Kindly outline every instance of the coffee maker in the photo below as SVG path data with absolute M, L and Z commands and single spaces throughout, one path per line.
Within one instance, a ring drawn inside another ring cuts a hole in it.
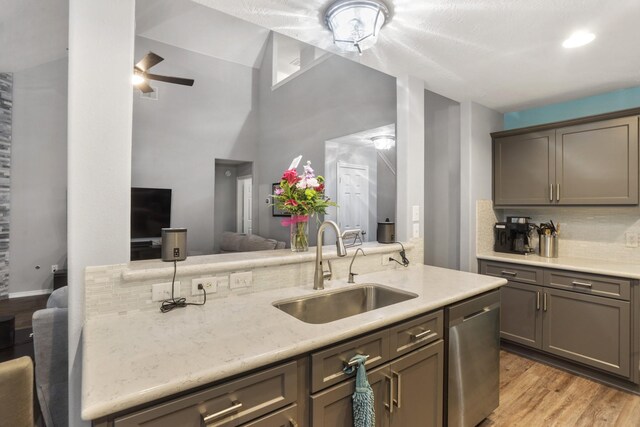
M 531 253 L 534 251 L 530 244 L 530 232 L 534 225 L 529 223 L 530 217 L 507 217 L 507 222 L 499 222 L 494 225 L 494 251 L 499 252 L 525 254 Z

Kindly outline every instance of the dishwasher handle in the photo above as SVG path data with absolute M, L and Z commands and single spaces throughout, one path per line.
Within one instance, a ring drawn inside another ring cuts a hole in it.
M 463 313 L 456 313 L 459 315 L 454 318 L 450 318 L 449 323 L 449 327 L 452 327 L 468 321 L 470 321 L 476 318 L 498 309 L 500 308 L 500 300 L 489 305 L 485 306 L 480 309 L 469 312 Z

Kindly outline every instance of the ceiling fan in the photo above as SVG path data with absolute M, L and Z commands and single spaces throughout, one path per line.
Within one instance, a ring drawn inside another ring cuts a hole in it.
M 134 74 L 132 80 L 133 84 L 144 93 L 154 92 L 153 88 L 149 85 L 149 80 L 153 80 L 176 84 L 189 86 L 193 86 L 194 80 L 190 79 L 152 74 L 147 72 L 148 70 L 165 59 L 152 52 L 150 52 L 134 66 Z

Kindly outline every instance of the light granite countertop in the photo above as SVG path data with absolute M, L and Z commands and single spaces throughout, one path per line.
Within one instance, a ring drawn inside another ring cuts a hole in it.
M 377 283 L 416 293 L 418 297 L 407 301 L 325 324 L 306 324 L 271 306 L 275 301 L 351 287 L 345 280 L 325 282 L 325 291 L 313 291 L 311 284 L 213 300 L 201 307 L 191 306 L 164 314 L 157 312 L 135 312 L 123 315 L 108 315 L 87 320 L 83 332 L 82 417 L 87 420 L 95 419 L 280 361 L 362 334 L 496 288 L 507 283 L 504 279 L 421 265 L 403 269 L 358 275 L 357 283 Z
M 590 273 L 634 279 L 640 279 L 640 265 L 632 263 L 609 260 L 569 257 L 547 258 L 532 254 L 525 255 L 517 254 L 494 252 L 477 254 L 478 259 L 506 262 L 541 267 L 570 270 L 572 271 Z

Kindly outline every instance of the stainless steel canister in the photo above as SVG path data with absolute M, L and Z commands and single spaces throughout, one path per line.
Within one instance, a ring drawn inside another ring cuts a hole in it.
M 389 221 L 387 217 L 385 222 L 379 222 L 377 226 L 377 241 L 380 243 L 393 243 L 396 241 L 395 236 L 395 223 Z
M 552 258 L 558 258 L 558 236 L 554 234 L 543 234 L 539 236 L 539 255 L 543 257 Z

